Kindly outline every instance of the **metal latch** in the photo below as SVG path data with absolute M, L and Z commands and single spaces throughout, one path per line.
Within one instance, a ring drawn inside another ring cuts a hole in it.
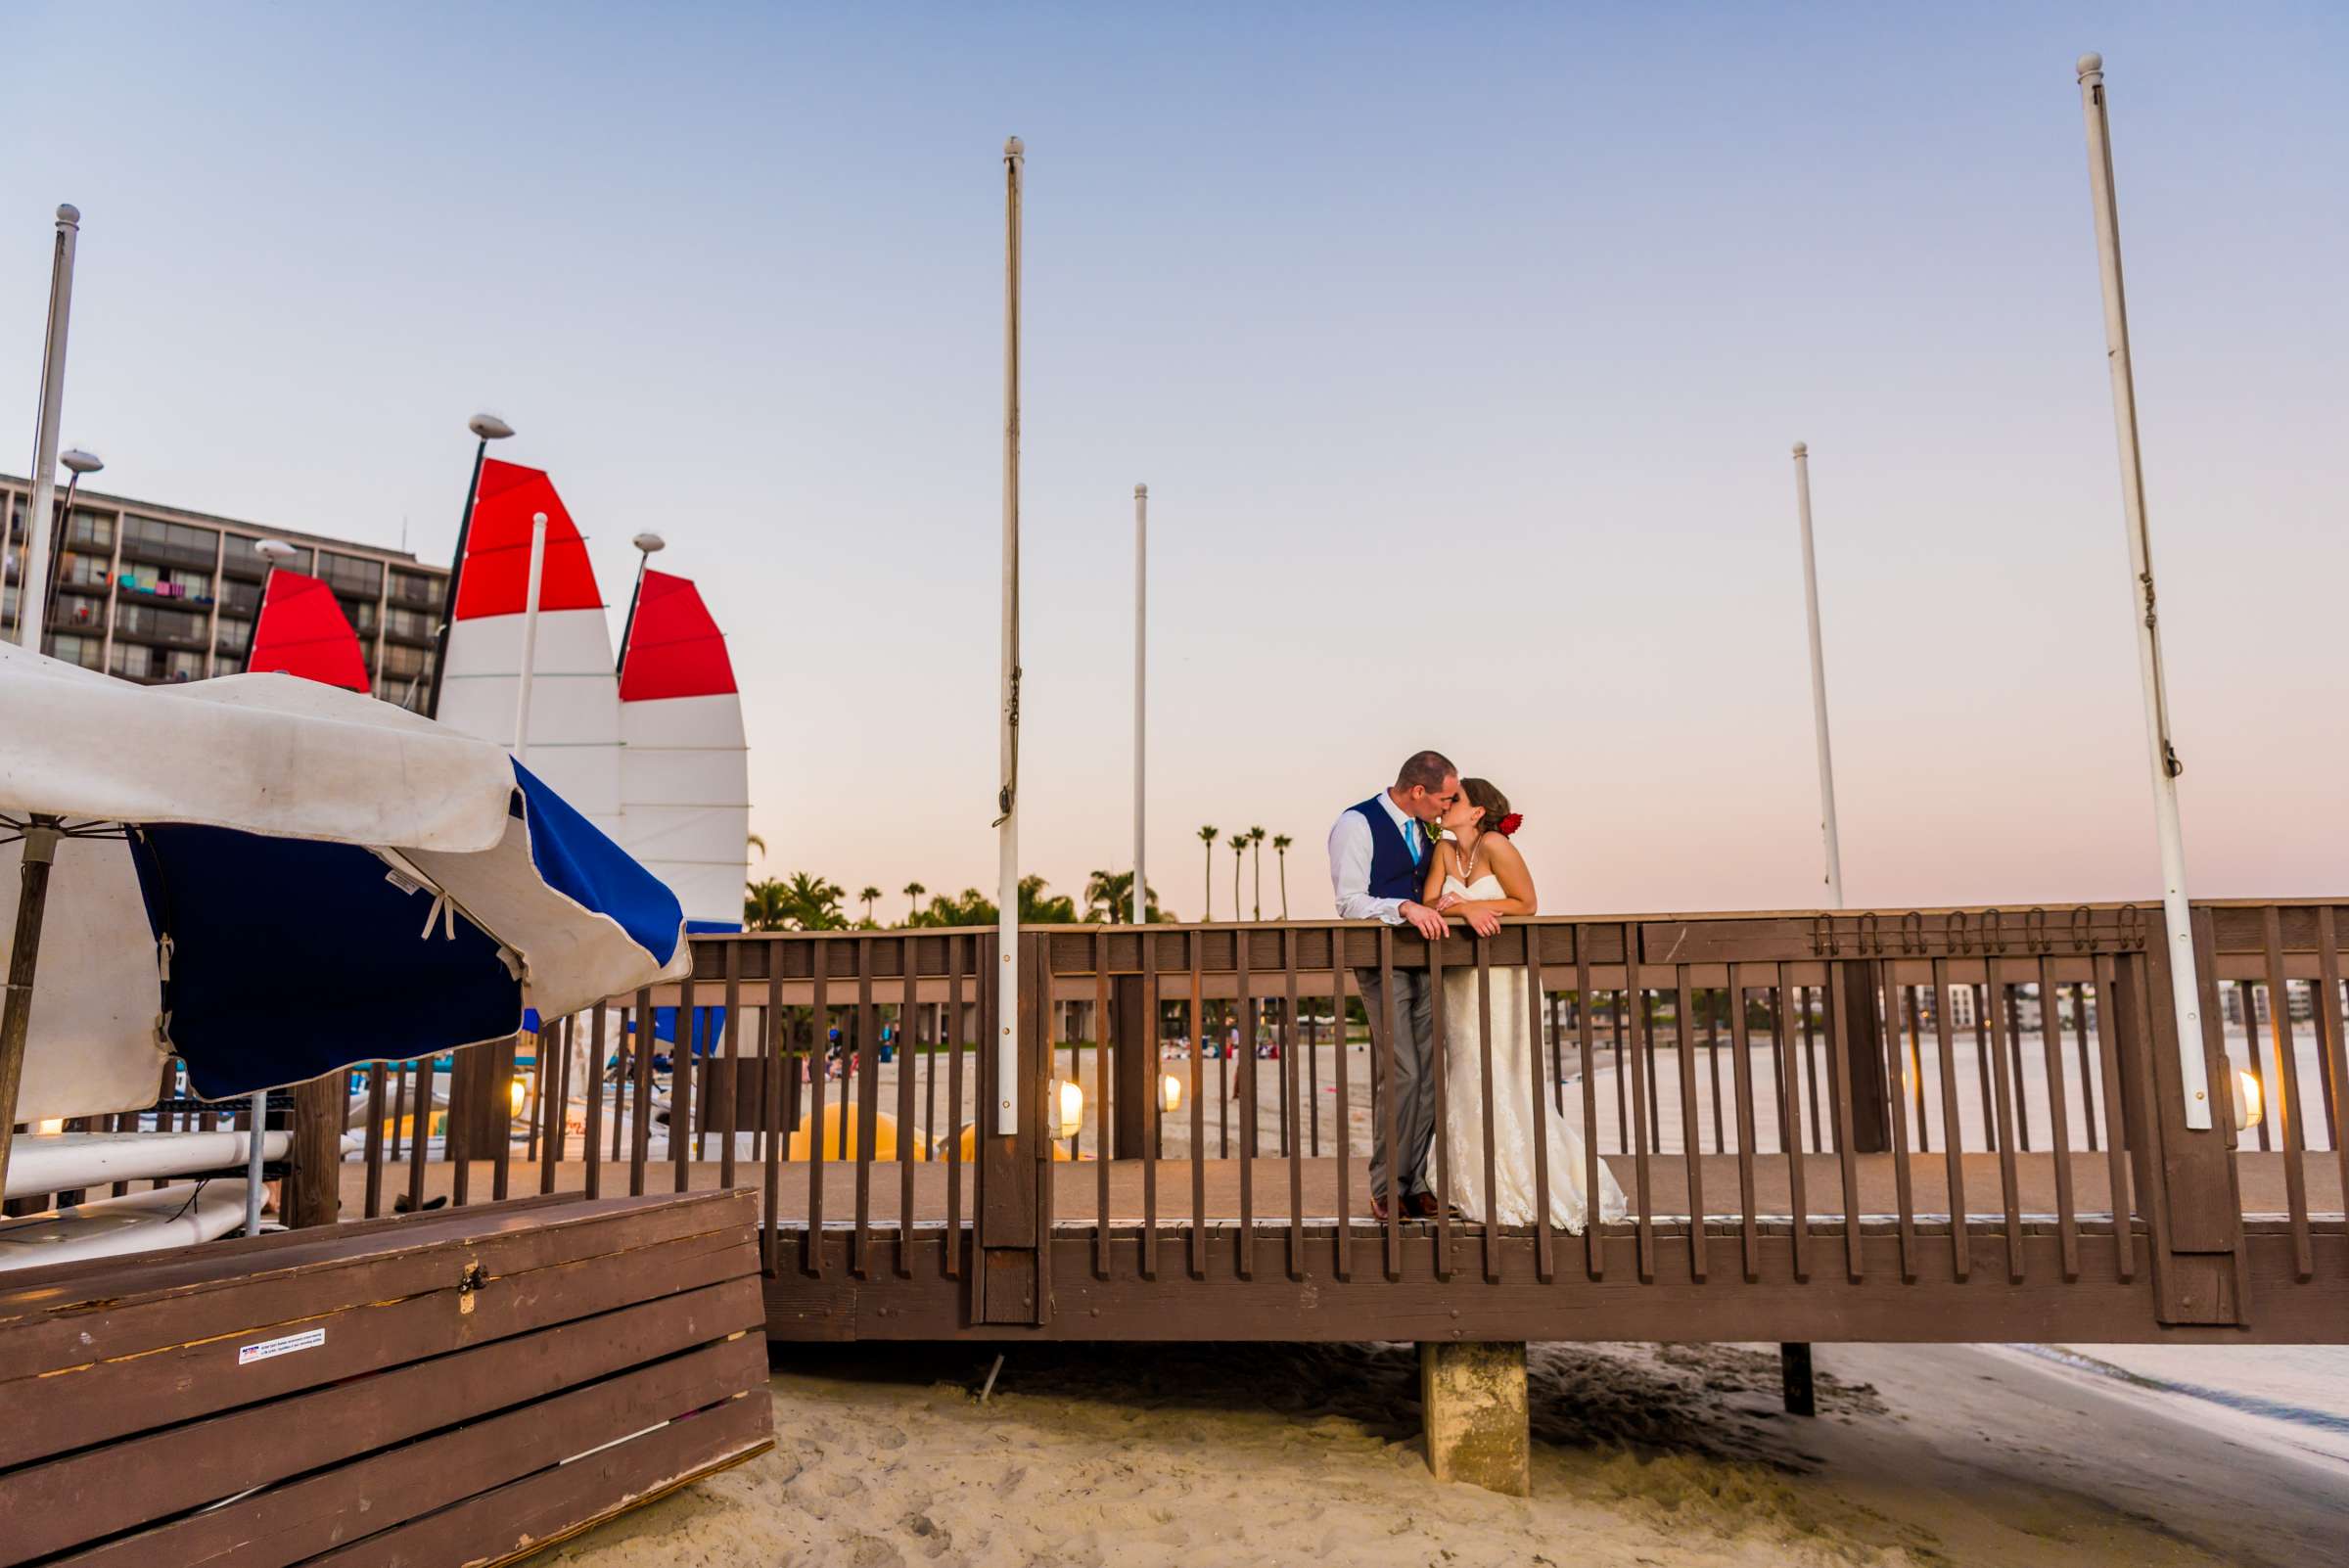
M 487 1275 L 483 1266 L 477 1261 L 467 1264 L 458 1282 L 458 1295 L 460 1315 L 470 1314 L 474 1312 L 476 1304 L 475 1295 L 485 1286 Z

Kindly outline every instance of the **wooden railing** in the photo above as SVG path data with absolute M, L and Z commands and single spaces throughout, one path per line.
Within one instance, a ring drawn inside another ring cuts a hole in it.
M 2238 1133 L 2226 1092 L 2208 1132 L 2186 1128 L 2158 908 L 2125 905 L 1510 921 L 1489 940 L 1340 922 L 1052 928 L 1022 935 L 1021 1135 L 990 1136 L 992 932 L 903 931 L 697 938 L 692 981 L 609 1001 L 539 1035 L 533 1072 L 461 1069 L 447 1078 L 448 1132 L 418 1135 L 413 1108 L 435 1080 L 419 1065 L 369 1069 L 363 1093 L 366 1151 L 345 1175 L 347 1200 L 361 1213 L 503 1195 L 518 1185 L 594 1193 L 747 1183 L 761 1189 L 767 1268 L 819 1277 L 930 1268 L 985 1298 L 989 1280 L 1016 1279 L 1029 1311 L 1049 1311 L 1045 1269 L 989 1271 L 1075 1231 L 1087 1237 L 1094 1274 L 1205 1275 L 1211 1248 L 1232 1248 L 1235 1272 L 1398 1279 L 1425 1240 L 1437 1279 L 1499 1280 L 1523 1252 L 1537 1280 L 1758 1280 L 1788 1250 L 1793 1278 L 1945 1277 L 2153 1279 L 2165 1322 L 2228 1323 L 2241 1311 L 2245 1229 L 2288 1239 L 2291 1278 L 2308 1281 L 2348 1187 L 2339 905 L 2207 903 L 2194 912 L 2212 1084 L 2247 1076 L 2265 1114 Z M 1471 974 L 1467 1031 L 1437 1009 L 1434 1076 L 1443 1095 L 1473 1089 L 1473 1115 L 1438 1105 L 1432 1222 L 1372 1218 L 1364 1169 L 1391 1118 L 1392 1039 L 1364 1026 L 1359 976 Z M 1504 1097 L 1579 1135 L 1586 1192 L 1610 1171 L 1627 1196 L 1625 1219 L 1569 1234 L 1548 1208 L 1548 1139 L 1536 1139 L 1538 1222 L 1483 1225 L 1451 1212 L 1459 1173 L 1492 1174 L 1495 1111 Z M 1533 998 L 1522 1051 L 1492 1037 L 1494 985 L 1518 969 Z M 1495 1082 L 1494 1063 L 1515 1060 L 1526 1080 Z M 648 1052 L 646 1020 L 676 1021 Z M 522 1112 L 509 1138 L 501 1112 L 518 1091 Z

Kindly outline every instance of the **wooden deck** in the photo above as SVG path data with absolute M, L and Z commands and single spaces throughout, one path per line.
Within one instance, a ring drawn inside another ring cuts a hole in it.
M 1155 1219 L 1169 1229 L 1199 1219 L 1233 1225 L 1243 1219 L 1240 1159 L 1155 1162 Z M 1099 1166 L 1087 1160 L 1053 1164 L 1052 1217 L 1055 1229 L 1090 1229 L 1100 1217 Z M 1247 1218 L 1260 1226 L 1286 1227 L 1292 1211 L 1290 1161 L 1264 1156 L 1251 1163 Z M 2239 1154 L 2242 1213 L 2253 1216 L 2285 1214 L 2288 1198 L 2282 1154 Z M 1959 1156 L 1965 1211 L 1978 1226 L 2004 1221 L 2000 1159 L 1996 1154 L 1968 1153 Z M 1339 1218 L 1337 1161 L 1329 1157 L 1297 1161 L 1295 1212 L 1308 1223 L 1335 1223 Z M 1914 1215 L 1946 1222 L 1951 1211 L 1948 1157 L 1938 1153 L 1908 1157 Z M 1802 1156 L 1806 1208 L 1814 1220 L 1841 1221 L 1845 1213 L 1840 1161 L 1830 1154 Z M 2058 1211 L 2053 1155 L 2042 1152 L 2017 1155 L 2017 1213 L 2051 1218 Z M 1899 1210 L 1895 1155 L 1857 1156 L 1858 1211 L 1864 1217 L 1895 1215 Z M 1708 1220 L 1733 1222 L 1740 1211 L 1739 1159 L 1708 1154 L 1698 1162 Z M 1110 1162 L 1109 1217 L 1113 1225 L 1140 1225 L 1145 1220 L 1145 1168 L 1140 1161 Z M 902 1219 L 903 1165 L 883 1159 L 868 1166 L 868 1223 L 894 1228 Z M 2083 1223 L 2108 1222 L 2112 1208 L 2107 1166 L 2081 1155 L 2073 1162 L 2074 1203 Z M 824 1225 L 854 1226 L 859 1169 L 852 1162 L 828 1162 L 821 1168 Z M 1686 1164 L 1675 1156 L 1650 1161 L 1651 1216 L 1684 1220 L 1689 1208 Z M 948 1167 L 918 1161 L 913 1166 L 913 1223 L 937 1226 L 947 1220 Z M 1757 1160 L 1755 1207 L 1759 1215 L 1784 1217 L 1793 1212 L 1788 1156 L 1772 1155 Z M 780 1165 L 775 1217 L 787 1228 L 805 1228 L 809 1211 L 809 1166 Z M 2337 1169 L 2309 1163 L 2306 1197 L 2313 1217 L 2342 1218 L 2343 1199 Z M 1371 1225 L 1366 1163 L 1350 1161 L 1347 1216 L 1359 1225 Z M 352 1162 L 342 1173 L 345 1214 L 362 1213 L 366 1173 Z M 455 1165 L 436 1161 L 427 1165 L 424 1188 L 427 1200 L 453 1192 Z M 689 1166 L 689 1190 L 716 1190 L 721 1183 L 721 1165 L 706 1160 Z M 574 1160 L 556 1167 L 556 1191 L 584 1191 L 587 1164 Z M 536 1192 L 541 1167 L 515 1162 L 508 1178 L 516 1196 Z M 1635 1158 L 1608 1154 L 1602 1159 L 1628 1192 L 1635 1191 Z M 661 1163 L 646 1170 L 647 1191 L 675 1191 L 674 1166 Z M 627 1192 L 628 1169 L 605 1164 L 601 1172 L 604 1196 Z M 468 1182 L 477 1199 L 492 1191 L 493 1166 L 476 1161 Z M 757 1187 L 762 1179 L 758 1162 L 745 1159 L 735 1172 L 737 1186 Z M 962 1210 L 969 1216 L 971 1172 L 965 1167 Z M 402 1166 L 386 1187 L 404 1193 Z

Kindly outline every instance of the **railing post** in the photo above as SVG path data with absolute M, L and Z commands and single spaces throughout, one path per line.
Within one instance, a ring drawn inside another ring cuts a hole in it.
M 1844 1017 L 1848 1033 L 1841 1069 L 1852 1106 L 1853 1151 L 1857 1153 L 1882 1153 L 1891 1150 L 1890 1131 L 1891 1100 L 1883 1044 L 1883 1029 L 1877 1008 L 1881 990 L 1880 961 L 1870 960 L 1834 963 L 1832 983 L 1841 989 Z
M 1156 1047 L 1154 1021 L 1148 1018 L 1142 979 L 1138 973 L 1111 979 L 1114 1047 L 1112 1107 L 1112 1158 L 1136 1159 L 1143 1157 L 1150 1125 L 1150 1111 L 1155 1100 Z M 1145 928 L 1137 928 L 1139 943 L 1151 940 Z
M 339 1223 L 342 1139 L 348 1103 L 345 1085 L 347 1074 L 340 1070 L 295 1085 L 290 1174 L 283 1186 L 281 1217 L 290 1229 Z
M 1040 984 L 1031 982 L 1039 970 L 1044 935 L 1024 932 L 1016 940 L 1015 964 L 990 963 L 998 983 L 1008 982 L 1019 969 L 1013 1070 L 1020 1087 L 1013 1091 L 1018 1130 L 1010 1134 L 995 1134 L 988 1106 L 1003 1100 L 1007 1087 L 995 1082 L 996 1052 L 981 1052 L 988 1073 L 979 1123 L 977 1318 L 983 1323 L 1035 1324 L 1042 1319 L 1040 1249 L 1049 1242 L 1039 1226 L 1040 1154 L 1049 1157 L 1042 1141 L 1041 1047 L 1045 1004 Z
M 2192 1129 L 2177 1028 L 2178 1010 L 2166 1004 L 2173 994 L 2169 951 L 2176 939 L 2148 941 L 2142 953 L 2125 960 L 2117 995 L 2124 1038 L 2149 1045 L 2151 1105 L 2131 1104 L 2132 1127 L 2151 1126 L 2152 1139 L 2141 1176 L 2162 1182 L 2167 1235 L 2155 1234 L 2157 1316 L 2167 1323 L 2238 1324 L 2249 1321 L 2241 1212 L 2228 1118 L 2220 1115 L 2209 1128 Z M 2199 990 L 2205 1074 L 2209 1083 L 2224 1083 L 2224 1045 L 2215 992 L 2216 944 L 2207 908 L 2191 915 L 2191 943 Z M 2143 985 L 2142 994 L 2132 982 L 2131 970 Z

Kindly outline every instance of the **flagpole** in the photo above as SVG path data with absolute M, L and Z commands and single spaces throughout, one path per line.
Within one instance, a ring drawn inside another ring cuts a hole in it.
M 528 763 L 528 728 L 531 704 L 535 647 L 539 616 L 548 518 L 542 511 L 532 516 L 524 617 L 522 659 L 518 684 L 513 752 L 517 761 Z
M 1016 135 L 1006 140 L 1003 154 L 1006 183 L 1004 409 L 1002 480 L 1002 598 L 999 762 L 1002 779 L 998 797 L 998 955 L 994 1130 L 999 1135 L 1016 1135 L 1019 1091 L 1016 1026 L 1019 1004 L 1018 926 L 1018 731 L 1020 720 L 1019 594 L 1020 338 L 1023 144 Z
M 42 649 L 47 607 L 45 587 L 48 580 L 51 527 L 74 262 L 80 213 L 69 204 L 58 207 L 44 361 L 37 416 L 32 494 L 26 522 L 27 547 L 20 579 L 19 644 L 38 654 Z
M 1807 617 L 1818 774 L 1829 906 L 1841 910 L 1845 905 L 1840 863 L 1839 831 L 1835 799 L 1812 519 L 1807 443 L 1799 440 L 1793 445 Z
M 2200 1130 L 2213 1126 L 2206 1065 L 2176 778 L 2184 770 L 2174 747 L 2168 712 L 2135 400 L 2106 101 L 2100 55 L 2082 55 L 2077 68 L 2083 107 L 2131 577 L 2131 595 L 2164 892 L 2163 899 L 2187 1128 Z
M 1135 571 L 1133 741 L 1133 882 L 1131 892 L 1131 921 L 1138 926 L 1146 921 L 1145 822 L 1146 787 L 1145 749 L 1147 579 L 1147 484 L 1134 485 L 1134 549 Z

